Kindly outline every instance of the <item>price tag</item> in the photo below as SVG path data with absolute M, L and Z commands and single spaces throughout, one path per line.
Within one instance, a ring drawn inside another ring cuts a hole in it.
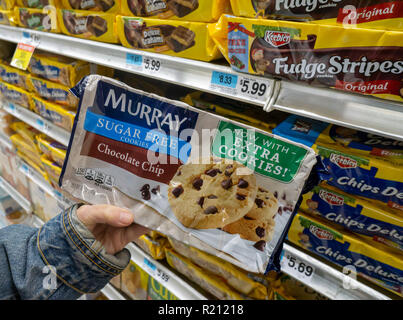
M 143 64 L 144 72 L 154 73 L 161 72 L 162 62 L 158 59 L 146 57 L 143 60 Z
M 283 257 L 281 261 L 281 270 L 297 279 L 306 284 L 309 284 L 312 280 L 313 276 L 315 273 L 315 268 L 304 261 L 299 260 L 299 259 L 291 254 L 286 252 Z
M 32 56 L 35 49 L 39 43 L 40 39 L 39 35 L 27 32 L 23 32 L 23 36 L 21 42 L 18 44 L 13 56 L 12 60 L 10 64 L 15 67 L 23 70 L 27 69 Z
M 6 110 L 13 115 L 17 117 L 21 116 L 20 115 L 20 112 L 18 108 L 13 104 L 12 103 L 8 103 L 7 107 L 6 105 Z
M 211 79 L 211 88 L 215 90 L 235 96 L 241 96 L 246 97 L 250 99 L 262 101 L 266 101 L 270 92 L 270 81 L 264 78 L 260 79 L 256 77 L 240 76 L 221 72 L 213 71 Z
M 259 79 L 254 77 L 241 76 L 237 88 L 240 95 L 246 96 L 252 99 L 258 100 L 265 101 L 267 100 L 270 93 L 270 88 L 271 82 L 263 78 Z
M 167 283 L 168 282 L 170 278 L 168 274 L 167 274 L 162 270 L 161 269 L 156 267 L 154 263 L 152 263 L 149 259 L 145 258 L 144 257 L 143 264 L 143 269 L 149 273 L 154 279 L 159 280 L 163 283 Z
M 128 53 L 126 55 L 126 65 L 128 69 L 132 69 L 140 71 L 142 71 L 143 58 L 141 55 Z
M 212 87 L 216 87 L 218 89 L 224 89 L 224 91 L 232 92 L 235 91 L 237 84 L 238 80 L 238 76 L 226 73 L 214 71 L 212 72 L 211 85 Z
M 38 130 L 46 134 L 48 133 L 50 128 L 49 129 L 49 124 L 45 122 L 41 119 L 37 119 L 36 122 L 36 123 L 38 126 Z

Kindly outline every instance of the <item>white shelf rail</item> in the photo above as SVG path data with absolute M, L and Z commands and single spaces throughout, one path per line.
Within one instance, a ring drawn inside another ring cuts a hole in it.
M 0 177 L 0 187 L 4 189 L 27 213 L 31 213 L 32 209 L 30 201 L 23 196 L 12 186 L 1 176 Z
M 403 108 L 403 103 L 384 100 L 362 95 L 324 88 L 318 88 L 282 80 L 276 80 L 234 72 L 229 66 L 175 57 L 126 48 L 122 46 L 93 41 L 56 34 L 8 26 L 0 26 L 0 39 L 6 40 L 17 43 L 29 38 L 34 38 L 39 49 L 79 59 L 186 87 L 207 92 L 263 107 L 267 111 L 275 109 L 295 114 L 301 115 L 398 140 L 403 140 Z M 251 85 L 257 81 L 259 87 L 263 83 L 266 89 L 262 95 L 254 94 Z M 217 84 L 217 80 L 221 75 L 224 83 Z M 243 87 L 247 79 L 250 86 Z M 158 68 L 153 67 L 158 64 Z
M 43 118 L 37 114 L 31 111 L 24 107 L 2 100 L 0 104 L 5 111 L 17 118 L 33 127 L 39 131 L 47 135 L 62 144 L 68 146 L 70 136 L 69 132 L 55 125 L 51 122 Z
M 157 261 L 153 259 L 134 244 L 129 244 L 127 247 L 131 254 L 131 260 L 167 289 L 173 294 L 180 300 L 206 300 L 208 299 L 186 282 L 180 278 L 174 273 L 162 264 Z
M 310 266 L 314 271 L 311 278 L 305 284 L 330 299 L 335 300 L 391 300 L 389 297 L 346 274 L 337 270 L 332 267 L 286 243 L 284 243 L 283 252 L 283 259 L 288 255 L 303 263 L 305 267 Z M 298 273 L 297 269 L 288 269 L 284 268 L 284 272 L 298 279 Z

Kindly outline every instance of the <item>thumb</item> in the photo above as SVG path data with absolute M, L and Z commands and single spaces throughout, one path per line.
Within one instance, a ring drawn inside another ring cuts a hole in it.
M 90 228 L 97 224 L 105 224 L 110 225 L 116 227 L 124 227 L 128 226 L 133 223 L 134 219 L 133 214 L 129 210 L 110 205 L 82 205 L 77 211 L 77 216 L 81 222 L 85 225 Z

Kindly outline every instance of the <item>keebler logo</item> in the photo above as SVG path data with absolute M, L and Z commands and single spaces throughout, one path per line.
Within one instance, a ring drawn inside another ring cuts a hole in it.
M 343 169 L 354 168 L 358 167 L 357 166 L 357 161 L 348 157 L 338 154 L 332 153 L 330 156 L 330 161 L 338 166 Z
M 330 232 L 319 228 L 313 225 L 312 224 L 309 228 L 310 232 L 315 236 L 321 240 L 333 240 L 334 238 L 333 234 Z
M 275 47 L 279 47 L 287 44 L 290 43 L 291 37 L 290 33 L 286 32 L 274 31 L 266 31 L 265 36 L 265 41 Z
M 330 205 L 341 206 L 344 204 L 344 198 L 332 193 L 328 192 L 324 190 L 320 190 L 319 195 L 319 197 Z

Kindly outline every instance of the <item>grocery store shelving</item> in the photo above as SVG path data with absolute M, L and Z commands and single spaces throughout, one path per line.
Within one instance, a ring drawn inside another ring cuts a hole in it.
M 74 204 L 73 202 L 65 197 L 58 191 L 51 186 L 49 182 L 44 179 L 38 172 L 22 160 L 19 160 L 19 169 L 23 174 L 47 193 L 54 198 L 65 208 L 66 208 Z
M 196 89 L 260 106 L 267 111 L 275 109 L 349 127 L 403 141 L 403 104 L 399 103 L 331 89 L 314 87 L 282 80 L 277 80 L 237 73 L 228 66 L 174 57 L 126 48 L 122 46 L 76 38 L 63 35 L 7 26 L 0 26 L 0 39 L 17 43 L 27 39 L 34 39 L 37 48 L 94 63 L 156 79 L 186 87 Z M 251 95 L 249 91 L 243 94 L 241 90 L 215 85 L 212 80 L 217 73 L 226 75 L 236 82 L 246 78 L 260 83 L 264 82 L 268 88 L 262 96 Z M 144 61 L 158 61 L 158 70 L 153 70 L 144 66 Z
M 190 285 L 186 282 L 180 278 L 174 273 L 162 264 L 155 260 L 151 258 L 143 251 L 134 244 L 129 244 L 127 247 L 131 254 L 131 260 L 135 263 L 152 277 L 160 283 L 180 300 L 204 300 L 208 299 L 205 297 Z
M 0 133 L 0 144 L 1 144 L 7 148 L 7 149 L 11 150 L 15 149 L 14 148 L 10 139 L 8 139 L 10 138 L 4 135 L 5 134 Z
M 1 176 L 0 177 L 0 187 L 10 195 L 27 213 L 31 213 L 32 209 L 30 201 L 28 200 L 23 196 L 12 186 Z
M 389 297 L 357 280 L 332 267 L 327 264 L 322 262 L 314 257 L 305 253 L 298 249 L 284 242 L 283 252 L 283 256 L 290 255 L 307 265 L 311 266 L 315 270 L 312 277 L 309 282 L 305 284 L 330 299 L 335 300 L 390 300 Z M 297 272 L 283 270 L 283 272 L 295 277 Z
M 70 133 L 63 129 L 55 125 L 51 122 L 34 113 L 26 108 L 9 102 L 4 101 L 0 101 L 0 106 L 7 112 L 17 118 L 49 136 L 63 145 L 68 146 L 69 139 L 70 137 Z

